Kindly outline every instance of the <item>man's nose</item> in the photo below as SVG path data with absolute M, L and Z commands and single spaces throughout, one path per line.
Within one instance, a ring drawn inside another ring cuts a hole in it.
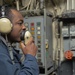
M 26 27 L 23 23 L 22 29 L 25 30 L 26 28 Z

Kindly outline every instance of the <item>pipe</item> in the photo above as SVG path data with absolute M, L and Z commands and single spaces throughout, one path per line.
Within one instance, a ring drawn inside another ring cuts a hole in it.
M 44 0 L 40 0 L 40 8 L 42 9 L 44 6 Z
M 19 9 L 19 0 L 16 0 L 16 5 L 18 11 Z
M 75 1 L 73 0 L 72 1 L 72 9 L 74 9 L 74 6 L 75 2 L 74 4 Z
M 70 0 L 67 0 L 67 10 L 71 9 L 70 8 L 69 6 L 70 6 L 69 2 L 70 4 Z

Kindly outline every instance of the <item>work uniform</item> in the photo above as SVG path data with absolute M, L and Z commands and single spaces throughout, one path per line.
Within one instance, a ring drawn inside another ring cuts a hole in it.
M 22 63 L 20 60 L 21 57 L 17 50 L 13 50 L 15 49 L 13 48 L 12 47 L 13 55 L 14 60 L 13 58 L 14 63 L 12 62 L 8 49 L 6 41 L 4 40 L 5 39 L 0 36 L 0 75 L 39 75 L 39 70 L 36 58 L 33 56 L 29 54 L 27 54 L 25 55 L 25 59 Z

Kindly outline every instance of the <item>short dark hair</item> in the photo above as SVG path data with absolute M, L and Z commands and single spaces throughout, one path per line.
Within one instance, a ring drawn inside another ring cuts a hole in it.
M 17 12 L 17 9 L 13 7 L 9 7 L 5 6 L 5 11 L 4 9 L 5 13 L 5 17 L 8 18 L 12 23 L 13 15 L 13 14 L 11 10 L 16 10 Z M 0 7 L 0 19 L 2 16 L 1 12 L 2 14 L 1 8 L 3 7 Z

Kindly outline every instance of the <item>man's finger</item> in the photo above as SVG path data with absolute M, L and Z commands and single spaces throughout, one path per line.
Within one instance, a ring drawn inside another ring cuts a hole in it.
M 20 47 L 22 50 L 26 47 L 25 46 L 23 42 L 20 42 Z
M 33 37 L 29 37 L 31 38 L 29 39 L 27 44 L 25 45 L 27 45 L 31 44 L 34 40 L 33 41 Z

